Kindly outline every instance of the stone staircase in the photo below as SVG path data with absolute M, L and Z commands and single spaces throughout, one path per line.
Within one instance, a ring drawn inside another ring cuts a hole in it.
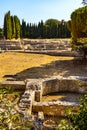
M 19 103 L 19 108 L 21 113 L 23 113 L 23 115 L 28 114 L 26 115 L 31 115 L 32 108 L 32 104 L 33 100 L 32 99 L 34 95 L 34 91 L 28 92 L 30 91 L 25 91 L 25 93 L 23 94 Z
M 23 114 L 24 115 L 31 115 L 33 102 L 36 101 L 38 101 L 36 102 L 40 101 L 41 88 L 39 83 L 38 85 L 37 82 L 33 81 L 35 82 L 29 82 L 29 80 L 26 84 L 26 89 L 20 100 L 19 105 L 19 112 Z

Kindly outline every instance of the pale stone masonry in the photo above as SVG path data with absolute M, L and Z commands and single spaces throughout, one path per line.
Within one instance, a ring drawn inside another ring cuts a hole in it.
M 84 94 L 87 93 L 87 77 L 75 76 L 64 77 L 60 76 L 53 76 L 55 77 L 40 79 L 27 79 L 24 81 L 4 81 L 0 82 L 4 86 L 9 86 L 16 90 L 24 90 L 24 93 L 21 98 L 19 104 L 19 108 L 20 112 L 24 113 L 25 114 L 31 115 L 32 111 L 35 112 L 43 111 L 43 113 L 49 115 L 54 114 L 63 116 L 65 112 L 65 108 L 69 107 L 73 107 L 77 109 L 78 103 L 74 102 L 73 103 L 69 101 L 70 102 L 63 101 L 45 102 L 41 102 L 42 96 L 45 95 L 55 92 L 67 92 L 80 93 Z
M 43 95 L 45 95 L 49 94 L 53 92 L 71 92 L 80 93 L 84 94 L 87 93 L 87 77 L 72 76 L 68 77 L 67 77 L 58 76 L 49 78 L 41 79 L 27 79 L 26 82 L 26 88 L 25 93 L 27 93 L 27 96 L 29 92 L 30 98 L 28 100 L 32 99 L 31 100 L 31 101 L 28 108 L 28 112 L 30 109 L 29 115 L 32 111 L 35 112 L 43 111 L 44 114 L 49 115 L 53 115 L 51 114 L 55 115 L 55 114 L 60 116 L 64 116 L 65 112 L 65 109 L 69 107 L 73 107 L 74 109 L 78 109 L 78 103 L 74 102 L 73 103 L 71 102 L 62 101 L 46 102 L 40 102 L 42 98 Z M 23 107 L 23 109 L 26 105 L 25 106 L 26 101 L 25 99 L 25 102 L 24 103 L 23 96 L 21 100 L 23 106 L 21 106 L 21 108 Z M 26 97 L 24 98 L 26 99 Z

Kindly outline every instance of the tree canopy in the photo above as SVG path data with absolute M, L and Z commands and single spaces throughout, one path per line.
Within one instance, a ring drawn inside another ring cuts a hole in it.
M 14 16 L 11 15 L 9 10 L 5 15 L 4 18 L 4 35 L 5 39 L 10 39 L 15 38 L 17 39 L 21 37 L 22 38 L 69 38 L 70 36 L 70 32 L 68 28 L 67 27 L 67 22 L 63 20 L 59 21 L 56 19 L 49 19 L 45 21 L 47 22 L 43 22 L 43 20 L 42 20 L 36 24 L 34 23 L 26 23 L 26 22 L 23 18 L 21 25 L 20 22 L 19 18 L 16 15 Z
M 83 5 L 87 5 L 87 0 L 83 0 L 82 3 Z
M 87 50 L 87 6 L 84 7 L 76 9 L 73 13 L 72 11 L 71 17 L 71 21 L 68 21 L 68 27 L 71 32 L 72 40 L 72 46 L 74 49 L 78 49 L 82 51 L 83 51 L 84 58 L 86 56 Z
M 20 38 L 20 30 L 21 32 L 20 27 L 20 21 L 18 17 L 16 16 L 11 16 L 10 11 L 9 11 L 5 14 L 4 19 L 4 37 L 7 39 L 17 38 L 15 39 Z
M 38 21 L 38 24 L 26 23 L 26 21 L 22 20 L 21 31 L 22 32 L 21 37 L 24 38 L 69 38 L 70 36 L 70 32 L 67 27 L 67 22 L 63 20 L 61 21 L 59 21 L 55 19 L 50 19 L 46 20 L 45 24 L 42 19 L 39 23 Z

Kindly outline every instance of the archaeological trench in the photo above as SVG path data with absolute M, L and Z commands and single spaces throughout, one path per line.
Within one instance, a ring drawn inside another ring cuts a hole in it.
M 72 93 L 76 94 L 80 95 L 79 94 L 83 95 L 83 94 L 87 93 L 87 77 L 75 76 L 64 77 L 60 76 L 57 76 L 55 77 L 40 79 L 27 79 L 24 81 L 2 81 L 1 83 L 4 85 L 10 86 L 14 89 L 24 90 L 24 92 L 19 102 L 19 109 L 21 113 L 26 113 L 27 115 L 31 115 L 33 111 L 33 113 L 38 113 L 42 112 L 43 114 L 43 116 L 55 116 L 64 117 L 66 112 L 67 107 L 68 108 L 72 108 L 76 110 L 78 110 L 78 107 L 79 103 L 75 98 L 73 101 L 73 98 Z M 60 100 L 46 101 L 42 102 L 42 97 L 51 93 L 59 93 L 60 95 L 61 91 L 63 94 L 64 92 L 66 97 L 66 92 L 70 93 L 72 95 L 66 100 Z M 68 99 L 71 98 L 72 98 L 72 100 Z

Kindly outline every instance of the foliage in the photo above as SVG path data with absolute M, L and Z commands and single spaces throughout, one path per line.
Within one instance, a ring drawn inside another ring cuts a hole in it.
M 7 99 L 8 97 L 9 92 L 13 93 L 12 92 L 11 89 L 10 89 L 6 87 L 3 88 L 3 86 L 0 86 L 0 129 L 3 130 L 14 130 L 12 129 L 17 130 L 21 130 L 19 129 L 24 130 L 29 130 L 30 126 L 28 119 L 26 119 L 21 115 L 19 114 L 16 107 L 17 107 L 17 105 L 16 98 L 19 96 L 16 94 L 13 100 L 12 101 Z
M 85 40 L 87 36 L 87 6 L 84 7 L 76 9 L 73 13 L 72 11 L 71 18 L 71 19 L 72 20 L 68 21 L 68 27 L 71 32 L 72 40 L 71 39 L 72 47 L 73 49 L 78 50 L 79 50 L 80 53 L 83 53 L 83 57 L 86 58 L 87 50 L 87 42 Z M 82 39 L 84 40 L 81 40 Z
M 55 130 L 75 130 L 72 125 L 68 120 L 61 120 L 61 123 L 59 124 L 57 129 Z
M 0 39 L 3 38 L 3 30 L 4 29 L 0 28 Z
M 49 38 L 53 38 L 57 37 L 56 34 L 57 36 L 57 31 L 58 25 L 58 23 L 59 25 L 58 20 L 54 19 L 48 19 L 45 23 L 46 26 L 47 24 L 48 28 L 47 27 L 48 31 Z
M 87 126 L 87 95 L 85 95 L 82 99 L 81 97 L 80 106 L 80 110 L 77 112 L 73 114 L 72 112 L 69 116 L 70 118 L 70 120 L 72 123 L 73 127 L 77 130 L 86 130 Z
M 82 37 L 86 37 L 87 35 L 87 7 L 83 7 L 81 8 L 80 8 L 74 11 L 71 15 L 71 25 L 72 37 L 81 38 Z
M 11 38 L 15 38 L 16 36 L 16 30 L 15 25 L 15 21 L 13 16 L 11 16 L 11 24 L 12 30 L 12 34 Z
M 22 38 L 66 38 L 70 37 L 70 32 L 67 27 L 67 22 L 63 21 L 65 20 L 59 21 L 55 19 L 47 19 L 45 23 L 41 20 L 42 21 L 37 23 L 39 24 L 36 24 L 26 23 L 26 21 L 22 20 L 21 31 L 22 34 L 21 35 Z
M 38 21 L 38 24 L 26 23 L 26 21 L 24 20 L 22 20 L 22 24 L 20 26 L 20 21 L 18 17 L 16 16 L 12 16 L 10 15 L 10 11 L 9 11 L 5 14 L 4 19 L 4 29 L 3 27 L 4 33 L 4 37 L 7 39 L 17 38 L 16 39 L 20 38 L 20 36 L 23 38 L 69 38 L 70 36 L 70 32 L 67 27 L 67 22 L 63 21 L 65 20 L 59 21 L 55 19 L 50 19 L 46 20 L 45 24 L 42 19 L 39 23 Z
M 16 39 L 20 38 L 20 31 L 21 33 L 20 25 L 20 21 L 17 16 L 14 16 L 15 28 L 16 36 L 15 37 Z
M 10 15 L 10 11 L 9 11 L 5 14 L 4 19 L 4 30 L 3 28 L 4 32 L 4 37 L 7 39 L 17 38 L 15 39 L 20 38 L 20 30 L 21 32 L 20 27 L 20 21 L 17 16 L 12 16 Z
M 68 120 L 63 120 L 59 126 L 58 126 L 58 130 L 60 130 L 59 128 L 61 128 L 61 130 L 82 130 L 86 130 L 87 128 L 87 95 L 85 95 L 81 98 L 80 102 L 79 111 L 74 112 L 69 109 L 68 111 L 68 115 L 66 116 L 68 116 Z
M 26 36 L 26 23 L 23 19 L 22 22 L 21 31 L 21 35 L 24 39 Z
M 83 5 L 87 5 L 87 0 L 83 0 L 82 3 Z
M 11 39 L 12 30 L 11 25 L 11 20 L 10 11 L 9 11 L 5 14 L 4 21 L 4 35 L 6 39 Z

